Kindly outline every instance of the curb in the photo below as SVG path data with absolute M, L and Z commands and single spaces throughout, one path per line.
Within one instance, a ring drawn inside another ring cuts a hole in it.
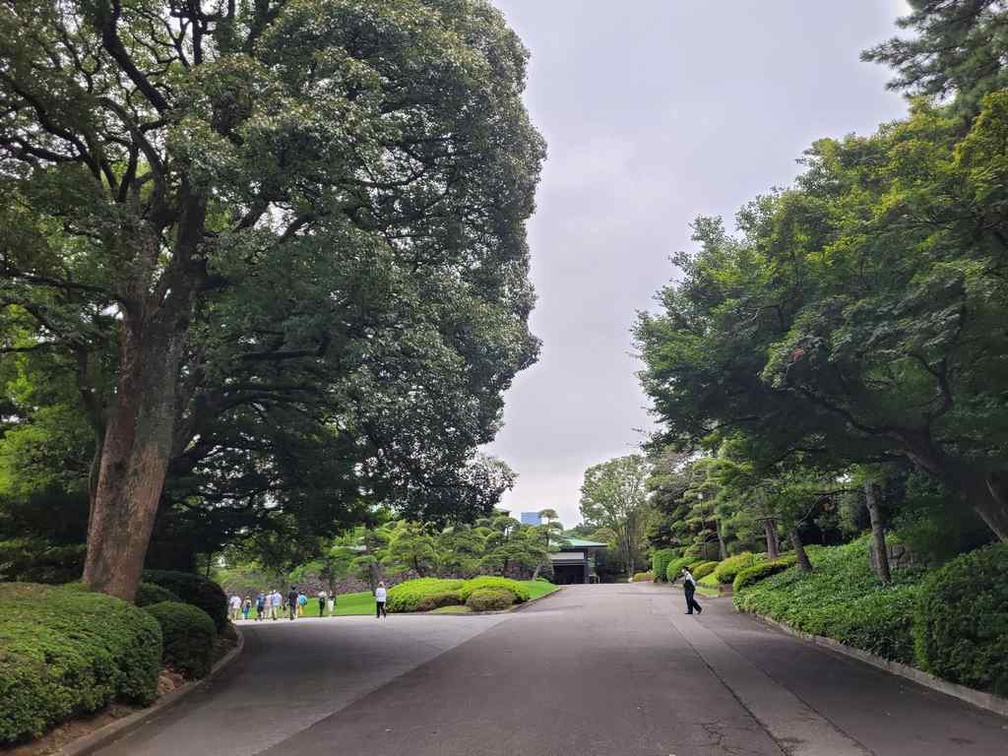
M 238 638 L 238 644 L 215 664 L 207 676 L 201 679 L 187 683 L 165 695 L 149 707 L 118 720 L 62 746 L 56 753 L 60 756 L 87 756 L 142 726 L 172 707 L 192 693 L 208 684 L 235 660 L 243 650 L 245 641 L 244 636 L 240 629 L 233 625 Z
M 529 606 L 539 601 L 556 595 L 564 590 L 564 586 L 557 586 L 556 590 L 550 592 L 534 598 L 532 598 L 520 604 L 516 605 L 505 611 L 510 612 L 515 612 L 520 611 Z
M 736 611 L 754 618 L 763 623 L 778 629 L 788 634 L 827 648 L 838 653 L 860 661 L 940 693 L 954 697 L 979 708 L 987 710 L 1004 717 L 1008 717 L 1008 700 L 991 693 L 980 691 L 941 679 L 914 667 L 898 662 L 892 661 L 868 652 L 848 646 L 833 639 L 803 632 L 771 618 L 752 612 L 746 612 L 736 607 Z

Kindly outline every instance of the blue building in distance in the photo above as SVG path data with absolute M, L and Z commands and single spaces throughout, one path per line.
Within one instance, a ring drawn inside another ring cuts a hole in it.
M 538 512 L 522 512 L 520 515 L 520 522 L 523 524 L 537 526 L 542 524 L 542 520 Z

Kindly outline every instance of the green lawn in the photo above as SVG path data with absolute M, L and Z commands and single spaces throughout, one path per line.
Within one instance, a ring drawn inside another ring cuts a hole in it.
M 333 616 L 369 615 L 375 613 L 375 601 L 372 594 L 368 591 L 355 593 L 339 594 Z M 531 600 L 558 590 L 558 586 L 539 580 L 520 581 L 529 591 Z M 318 598 L 310 598 L 302 616 L 307 617 L 319 617 Z M 436 613 L 467 613 L 459 610 L 463 607 L 444 607 Z M 254 605 L 248 618 L 255 619 L 256 613 Z M 278 616 L 285 619 L 287 614 L 281 612 Z

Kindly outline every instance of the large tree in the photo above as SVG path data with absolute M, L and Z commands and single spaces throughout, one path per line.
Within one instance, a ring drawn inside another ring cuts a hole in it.
M 0 172 L 5 234 L 0 254 L 5 314 L 32 323 L 32 346 L 60 352 L 76 374 L 79 395 L 97 435 L 85 583 L 122 598 L 133 596 L 170 465 L 179 477 L 216 471 L 220 496 L 228 497 L 230 468 L 261 502 L 274 494 L 271 482 L 301 475 L 306 447 L 289 443 L 295 414 L 328 433 L 312 440 L 312 461 L 342 448 L 336 470 L 371 469 L 384 474 L 385 490 L 434 491 L 435 508 L 458 505 L 458 490 L 479 491 L 487 480 L 481 472 L 456 474 L 496 427 L 500 392 L 537 351 L 525 325 L 532 304 L 524 233 L 543 149 L 520 101 L 527 54 L 496 12 L 479 0 L 268 0 L 252 3 L 158 0 L 76 2 L 11 0 L 0 5 Z M 423 454 L 430 435 L 446 431 L 458 436 L 433 447 L 452 452 Z M 405 436 L 389 432 L 398 411 L 407 418 Z M 334 369 L 344 378 L 334 388 L 327 378 Z
M 612 531 L 628 577 L 633 575 L 638 557 L 642 547 L 648 512 L 647 504 L 648 498 L 646 483 L 649 472 L 649 464 L 642 455 L 628 455 L 595 465 L 586 470 L 581 488 L 580 511 L 585 523 L 595 528 L 605 527 Z

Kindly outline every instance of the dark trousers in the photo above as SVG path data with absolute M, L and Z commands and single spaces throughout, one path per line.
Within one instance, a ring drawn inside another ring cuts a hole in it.
M 698 613 L 702 612 L 702 608 L 695 599 L 695 589 L 691 584 L 687 583 L 685 587 L 685 595 L 687 607 L 687 614 L 693 614 L 694 610 Z
M 377 601 L 376 604 L 376 618 L 387 616 L 385 605 L 385 601 Z

